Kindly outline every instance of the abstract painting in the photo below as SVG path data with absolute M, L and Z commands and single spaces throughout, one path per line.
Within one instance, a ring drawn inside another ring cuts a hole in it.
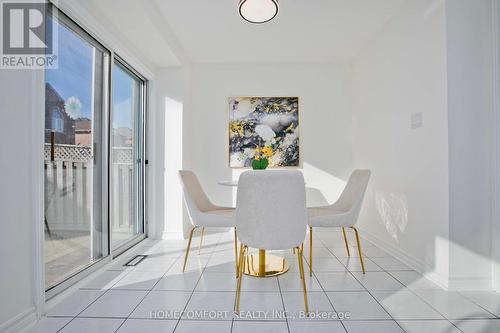
M 230 97 L 229 102 L 229 166 L 233 168 L 250 167 L 256 150 L 265 148 L 269 153 L 269 167 L 299 167 L 299 101 L 298 97 Z

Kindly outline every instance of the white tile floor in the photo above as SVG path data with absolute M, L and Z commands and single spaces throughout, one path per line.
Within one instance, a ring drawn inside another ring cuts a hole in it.
M 303 298 L 295 257 L 291 251 L 275 251 L 287 258 L 291 265 L 290 271 L 278 277 L 262 279 L 243 277 L 241 305 L 242 315 L 237 319 L 233 314 L 235 284 L 233 242 L 232 233 L 207 234 L 200 254 L 197 249 L 198 239 L 194 241 L 186 272 L 181 273 L 185 241 L 158 241 L 146 240 L 84 286 L 48 312 L 47 317 L 29 332 L 96 332 L 100 333 L 163 332 L 289 332 L 389 333 L 396 332 L 419 333 L 423 332 L 442 333 L 479 333 L 500 332 L 500 295 L 492 292 L 448 292 L 444 291 L 404 264 L 368 242 L 364 242 L 367 273 L 362 275 L 355 247 L 351 248 L 351 257 L 347 256 L 340 232 L 316 232 L 314 246 L 314 273 L 312 277 L 306 276 L 311 318 L 302 318 Z M 126 268 L 121 265 L 135 254 L 148 254 L 147 258 L 135 268 Z

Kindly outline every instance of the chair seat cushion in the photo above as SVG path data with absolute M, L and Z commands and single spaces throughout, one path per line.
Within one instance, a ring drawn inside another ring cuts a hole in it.
M 235 210 L 233 209 L 218 209 L 216 210 L 205 212 L 206 214 L 223 216 L 226 217 L 233 217 L 235 213 Z
M 235 210 L 230 208 L 226 209 L 221 208 L 221 209 L 210 211 L 204 212 L 199 215 L 199 226 L 214 227 L 235 227 Z
M 352 225 L 351 213 L 347 211 L 337 210 L 330 207 L 313 207 L 308 209 L 309 225 L 312 227 L 346 227 Z

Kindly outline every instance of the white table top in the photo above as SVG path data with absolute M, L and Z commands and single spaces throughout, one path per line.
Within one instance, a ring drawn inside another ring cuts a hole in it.
M 233 180 L 231 181 L 219 181 L 218 184 L 223 186 L 236 187 L 238 186 L 238 180 Z M 306 186 L 306 183 L 305 184 Z
M 234 181 L 219 181 L 218 184 L 224 186 L 237 187 L 238 185 L 238 181 L 236 180 L 232 180 Z

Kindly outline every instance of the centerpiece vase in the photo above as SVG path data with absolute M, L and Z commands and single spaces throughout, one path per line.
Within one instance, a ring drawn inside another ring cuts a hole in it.
M 263 170 L 267 168 L 269 163 L 269 162 L 267 158 L 259 158 L 261 159 L 256 159 L 252 160 L 252 166 L 253 170 Z

